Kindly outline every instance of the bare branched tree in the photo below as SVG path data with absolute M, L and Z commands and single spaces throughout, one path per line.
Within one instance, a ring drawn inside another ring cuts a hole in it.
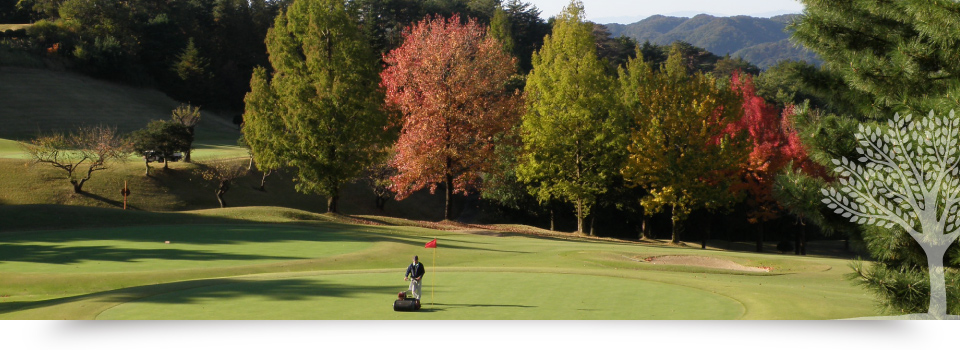
M 960 207 L 960 120 L 952 110 L 948 116 L 936 117 L 932 111 L 928 117 L 913 119 L 910 115 L 903 117 L 896 115 L 885 128 L 860 126 L 857 134 L 859 158 L 854 161 L 844 158 L 833 160 L 840 186 L 822 190 L 823 202 L 836 213 L 862 226 L 868 225 L 891 229 L 890 233 L 905 232 L 922 247 L 927 256 L 930 290 L 928 313 L 919 317 L 936 319 L 953 318 L 946 314 L 947 308 L 944 268 L 944 256 L 949 247 L 960 237 L 960 227 L 956 221 Z
M 191 145 L 186 150 L 184 156 L 184 162 L 191 162 L 192 139 L 195 139 L 195 128 L 201 119 L 200 107 L 196 107 L 189 104 L 182 104 L 173 110 L 172 115 L 173 120 L 185 126 L 191 136 Z
M 98 126 L 96 127 L 82 127 L 75 132 L 69 134 L 57 133 L 38 137 L 28 143 L 21 143 L 21 147 L 28 153 L 35 162 L 49 164 L 66 172 L 67 178 L 72 185 L 75 193 L 81 193 L 83 185 L 91 178 L 94 172 L 107 169 L 108 163 L 126 158 L 130 151 L 129 143 L 117 133 L 116 127 Z
M 229 190 L 233 181 L 247 174 L 249 170 L 247 166 L 243 161 L 229 160 L 219 160 L 199 164 L 199 171 L 201 175 L 205 180 L 217 182 L 216 195 L 221 208 L 225 208 L 226 204 L 223 198 L 224 194 Z

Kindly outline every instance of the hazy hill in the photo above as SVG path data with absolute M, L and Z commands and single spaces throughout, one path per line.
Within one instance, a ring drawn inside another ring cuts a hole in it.
M 613 37 L 624 35 L 642 42 L 649 41 L 655 44 L 665 45 L 677 41 L 685 41 L 695 46 L 702 47 L 718 55 L 730 55 L 736 57 L 741 57 L 765 69 L 780 60 L 803 60 L 820 62 L 813 53 L 805 49 L 797 47 L 789 41 L 789 34 L 783 30 L 797 15 L 784 15 L 767 18 L 760 18 L 747 16 L 719 17 L 703 14 L 691 18 L 656 15 L 632 24 L 606 24 Z

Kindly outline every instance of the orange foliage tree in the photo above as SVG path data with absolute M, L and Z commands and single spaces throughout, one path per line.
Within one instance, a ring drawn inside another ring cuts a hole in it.
M 515 60 L 502 47 L 501 43 L 486 34 L 486 29 L 473 18 L 463 22 L 458 15 L 447 19 L 439 17 L 428 18 L 409 27 L 405 33 L 403 44 L 385 56 L 386 68 L 381 75 L 388 107 L 400 112 L 401 133 L 395 147 L 395 156 L 391 163 L 397 170 L 397 175 L 392 177 L 392 189 L 400 200 L 421 189 L 429 188 L 432 194 L 440 183 L 444 184 L 446 199 L 444 219 L 452 219 L 452 195 L 480 189 L 480 174 L 491 169 L 494 158 L 494 141 L 499 135 L 511 131 L 518 122 L 519 93 L 507 88 L 508 79 L 517 72 Z

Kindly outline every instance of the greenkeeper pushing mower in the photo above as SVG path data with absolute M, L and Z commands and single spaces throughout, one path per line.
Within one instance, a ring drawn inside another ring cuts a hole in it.
M 404 279 L 405 281 L 410 280 L 409 290 L 411 291 L 413 297 L 419 301 L 421 296 L 422 279 L 425 274 L 425 267 L 418 260 L 418 256 L 414 256 L 413 261 L 407 268 Z

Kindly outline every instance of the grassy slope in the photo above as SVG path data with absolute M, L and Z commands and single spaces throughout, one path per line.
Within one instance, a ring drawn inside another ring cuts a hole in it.
M 23 158 L 14 140 L 19 141 L 28 140 L 36 135 L 53 131 L 70 131 L 81 125 L 105 125 L 117 127 L 119 131 L 124 133 L 143 128 L 149 121 L 169 118 L 171 110 L 179 104 L 156 90 L 137 88 L 111 83 L 72 73 L 47 70 L 10 67 L 0 67 L 0 94 L 4 99 L 0 107 L 0 157 L 11 158 Z M 197 130 L 195 158 L 199 160 L 213 158 L 246 156 L 246 152 L 235 145 L 239 134 L 236 127 L 215 113 L 205 110 Z
M 171 171 L 153 173 L 152 177 L 143 176 L 143 163 L 135 159 L 95 174 L 85 186 L 86 195 L 73 194 L 62 172 L 46 165 L 29 165 L 16 140 L 28 139 L 37 133 L 103 123 L 116 126 L 122 131 L 131 131 L 145 126 L 150 120 L 167 118 L 177 103 L 157 91 L 130 87 L 101 81 L 75 74 L 45 70 L 7 67 L 0 67 L 0 96 L 4 96 L 0 109 L 0 169 L 0 182 L 6 190 L 0 192 L 0 205 L 41 204 L 59 204 L 122 208 L 122 198 L 118 191 L 127 180 L 132 192 L 129 205 L 140 210 L 163 211 L 203 209 L 218 207 L 212 185 L 202 180 L 192 172 L 196 167 L 190 164 L 173 163 Z M 296 192 L 290 174 L 280 174 L 269 178 L 267 193 L 255 190 L 260 180 L 259 173 L 252 173 L 233 186 L 226 196 L 228 205 L 253 206 L 280 206 L 317 211 L 325 208 L 325 198 L 313 195 L 304 195 Z M 409 205 L 388 204 L 386 213 L 375 210 L 372 191 L 359 184 L 347 187 L 341 197 L 343 212 L 354 214 L 378 214 L 439 221 L 443 208 L 442 195 L 418 194 L 408 200 Z M 236 127 L 213 113 L 204 111 L 204 117 L 198 127 L 194 153 L 194 160 L 248 157 L 246 151 L 236 146 L 238 135 Z
M 172 214 L 127 212 L 99 209 L 95 216 L 114 218 L 130 214 L 140 217 L 141 225 L 117 229 L 45 231 L 0 234 L 0 249 L 18 252 L 15 261 L 0 262 L 0 296 L 0 318 L 92 318 L 102 314 L 103 318 L 285 318 L 421 318 L 425 319 L 494 318 L 546 319 L 561 318 L 674 318 L 823 319 L 874 315 L 873 298 L 843 278 L 847 259 L 709 251 L 608 241 L 580 241 L 522 236 L 495 237 L 408 227 L 352 225 L 332 222 L 341 218 L 277 208 L 237 208 Z M 430 252 L 421 245 L 434 237 L 440 238 L 439 269 L 433 270 L 439 293 L 436 312 L 411 315 L 383 314 L 396 292 L 406 287 L 398 275 L 411 255 L 420 254 L 428 264 Z M 734 273 L 718 269 L 645 264 L 641 257 L 679 254 L 708 255 L 736 261 L 749 266 L 774 266 L 776 274 Z M 221 222 L 219 231 L 204 225 L 157 226 L 172 219 L 191 218 L 207 223 Z M 159 242 L 166 236 L 177 237 L 170 246 Z M 511 282 L 506 294 L 498 281 Z M 505 272 L 523 274 L 500 278 Z M 244 224 L 247 214 L 257 215 Z
M 215 196 L 215 183 L 203 180 L 195 171 L 198 167 L 194 164 L 171 163 L 171 169 L 164 171 L 155 167 L 151 172 L 151 176 L 144 176 L 144 163 L 133 161 L 113 166 L 107 170 L 94 173 L 93 178 L 84 185 L 84 194 L 74 194 L 70 184 L 66 181 L 64 172 L 44 164 L 35 164 L 23 159 L 0 159 L 0 183 L 5 188 L 0 193 L 0 205 L 56 204 L 113 208 L 123 208 L 122 197 L 119 191 L 126 181 L 132 193 L 127 202 L 130 209 L 152 211 L 169 211 L 211 209 L 219 206 Z M 273 206 L 294 208 L 316 212 L 326 210 L 326 201 L 322 196 L 297 193 L 290 174 L 275 175 L 268 179 L 266 192 L 257 189 L 260 183 L 260 173 L 253 172 L 234 183 L 224 197 L 229 206 Z M 390 201 L 383 212 L 375 209 L 373 192 L 361 183 L 348 185 L 342 192 L 340 207 L 345 214 L 372 214 L 404 217 L 422 220 L 438 220 L 442 218 L 443 202 L 442 194 L 417 193 L 402 204 Z

